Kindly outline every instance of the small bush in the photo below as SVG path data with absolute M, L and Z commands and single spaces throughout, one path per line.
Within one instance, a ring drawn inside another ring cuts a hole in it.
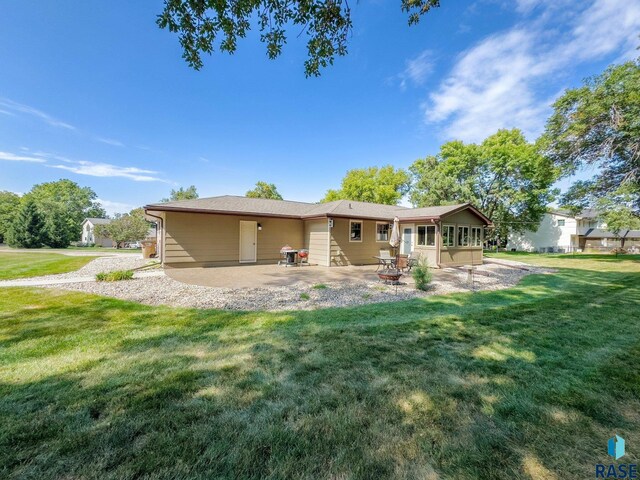
M 619 247 L 617 248 L 612 249 L 610 253 L 616 255 L 625 255 L 628 253 L 626 249 Z
M 109 282 L 125 280 L 129 280 L 133 279 L 134 272 L 130 270 L 122 270 L 118 271 L 108 272 L 103 272 L 96 274 L 96 281 L 105 281 Z
M 308 300 L 310 299 L 310 295 L 307 293 L 301 293 L 300 295 L 300 299 L 303 300 Z
M 429 284 L 432 279 L 432 274 L 429 266 L 427 260 L 421 257 L 416 264 L 412 267 L 411 272 L 413 279 L 414 279 L 416 288 L 423 291 L 427 289 Z
M 327 285 L 323 284 L 316 284 L 311 287 L 314 289 L 320 290 L 324 289 L 327 289 L 328 287 Z

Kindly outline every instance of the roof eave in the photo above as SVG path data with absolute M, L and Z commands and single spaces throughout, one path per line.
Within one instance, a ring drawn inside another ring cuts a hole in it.
M 275 214 L 269 213 L 247 212 L 237 211 L 202 209 L 174 207 L 154 205 L 147 205 L 142 208 L 146 211 L 144 212 L 151 211 L 178 212 L 183 213 L 193 213 L 210 214 L 225 215 L 242 216 L 265 217 L 276 218 L 299 219 L 303 218 L 299 215 Z

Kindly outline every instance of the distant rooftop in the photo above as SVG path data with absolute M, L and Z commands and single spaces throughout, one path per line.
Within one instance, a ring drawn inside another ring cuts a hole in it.
M 581 219 L 582 218 L 588 219 L 589 218 L 598 218 L 601 214 L 595 209 L 585 209 L 580 212 L 576 215 L 572 214 L 568 209 L 550 209 L 549 213 L 575 218 Z
M 88 217 L 90 218 L 86 218 L 83 222 L 84 223 L 88 221 L 95 225 L 103 225 L 111 223 L 111 219 L 100 218 L 96 218 Z

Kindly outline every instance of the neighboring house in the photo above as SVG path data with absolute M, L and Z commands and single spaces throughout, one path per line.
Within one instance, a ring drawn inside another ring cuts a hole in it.
M 113 247 L 114 243 L 111 239 L 101 236 L 95 234 L 95 227 L 98 225 L 105 225 L 110 223 L 111 219 L 97 218 L 86 218 L 82 223 L 82 227 L 81 242 L 84 244 L 95 244 L 96 246 L 109 247 Z
M 402 240 L 399 253 L 408 254 L 413 251 L 426 257 L 432 266 L 450 266 L 482 263 L 482 247 L 484 226 L 492 224 L 490 220 L 470 204 L 409 209 L 403 207 L 342 200 L 319 204 L 229 196 L 222 196 L 148 205 L 144 207 L 148 219 L 158 223 L 158 250 L 164 266 L 216 266 L 252 263 L 274 263 L 280 260 L 280 249 L 287 244 L 295 249 L 309 249 L 309 263 L 325 266 L 375 264 L 380 250 L 390 250 L 389 239 L 394 218 L 399 217 Z
M 597 211 L 588 208 L 577 215 L 573 215 L 568 212 L 559 210 L 550 212 L 545 214 L 536 231 L 527 231 L 523 233 L 513 233 L 508 236 L 507 249 L 512 250 L 535 252 L 558 252 L 607 251 L 623 246 L 631 250 L 640 249 L 640 231 L 634 230 L 624 230 L 616 234 L 607 230 L 607 225 L 599 216 Z

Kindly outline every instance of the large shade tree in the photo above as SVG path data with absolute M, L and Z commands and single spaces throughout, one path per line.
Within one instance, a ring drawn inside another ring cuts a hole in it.
M 121 248 L 125 242 L 133 242 L 141 240 L 147 237 L 151 224 L 145 218 L 144 210 L 141 208 L 137 208 L 128 213 L 122 214 L 116 214 L 114 219 L 110 223 L 103 225 L 96 225 L 96 235 L 107 237 L 116 243 L 116 248 Z
M 76 183 L 67 179 L 62 179 L 58 181 L 44 183 L 35 185 L 24 197 L 34 202 L 45 221 L 45 245 L 57 248 L 67 247 L 71 241 L 78 240 L 81 235 L 81 225 L 83 220 L 88 217 L 106 217 L 106 213 L 98 201 L 96 193 L 90 187 L 81 187 Z
M 544 152 L 567 177 L 586 166 L 598 168 L 598 173 L 593 180 L 576 182 L 563 197 L 561 203 L 575 211 L 590 206 L 616 211 L 618 218 L 626 217 L 631 220 L 640 214 L 640 62 L 636 60 L 610 67 L 601 74 L 587 80 L 582 87 L 568 90 L 554 103 L 554 111 L 547 123 L 545 132 L 540 141 Z
M 199 198 L 199 195 L 195 186 L 192 185 L 187 188 L 181 187 L 178 189 L 172 189 L 168 198 L 164 198 L 160 201 L 162 202 L 176 201 L 183 200 L 190 200 Z
M 262 181 L 258 181 L 253 189 L 246 192 L 246 197 L 251 198 L 261 198 L 268 199 L 283 200 L 283 196 L 279 193 L 275 184 Z
M 279 56 L 287 39 L 288 30 L 293 30 L 295 36 L 306 36 L 308 57 L 304 64 L 306 76 L 317 76 L 323 68 L 333 63 L 336 56 L 347 55 L 347 44 L 352 27 L 351 9 L 347 0 L 305 0 L 293 1 L 265 0 L 165 0 L 164 9 L 157 19 L 159 26 L 177 34 L 183 51 L 183 57 L 189 65 L 197 70 L 203 66 L 202 55 L 211 53 L 216 50 L 232 54 L 237 50 L 238 39 L 245 38 L 251 29 L 257 27 L 260 33 L 260 41 L 265 43 L 268 57 L 273 59 Z M 400 8 L 408 14 L 409 26 L 418 23 L 420 17 L 434 7 L 439 6 L 439 0 L 400 0 Z
M 500 130 L 479 144 L 466 144 L 461 141 L 452 141 L 442 145 L 437 155 L 417 160 L 410 168 L 414 179 L 410 195 L 411 202 L 415 207 L 453 204 L 470 202 L 485 213 L 495 224 L 497 237 L 504 240 L 510 231 L 535 230 L 547 209 L 547 204 L 554 199 L 555 191 L 551 188 L 557 177 L 557 172 L 550 160 L 539 154 L 536 145 L 528 142 L 520 130 Z
M 394 205 L 398 204 L 410 187 L 410 176 L 404 169 L 396 169 L 390 165 L 380 167 L 372 167 L 360 169 L 353 169 L 348 171 L 342 181 L 340 189 L 331 189 L 326 192 L 325 197 L 320 201 L 325 202 L 339 200 L 349 200 Z

